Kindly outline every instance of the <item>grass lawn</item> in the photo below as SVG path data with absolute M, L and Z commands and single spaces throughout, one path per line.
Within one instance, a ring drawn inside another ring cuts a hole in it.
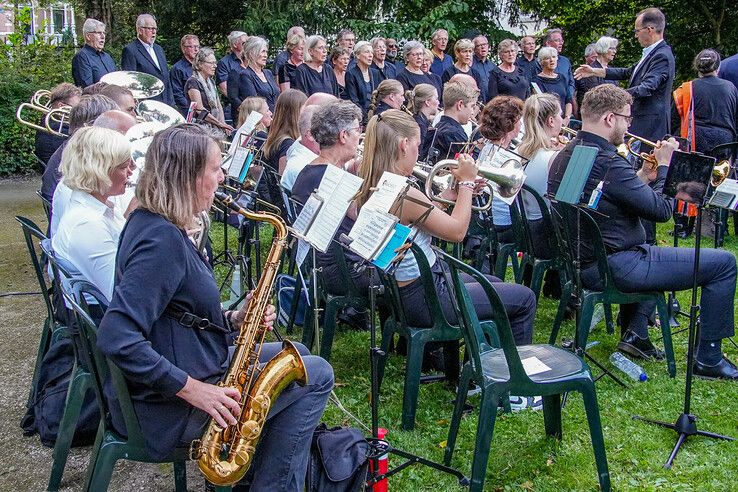
M 665 362 L 642 363 L 650 379 L 643 383 L 630 383 L 626 390 L 607 378 L 596 383 L 613 490 L 738 490 L 734 483 L 738 466 L 738 443 L 692 437 L 682 448 L 671 471 L 662 467 L 675 442 L 676 433 L 632 420 L 634 414 L 672 422 L 682 411 L 686 364 L 687 336 L 685 332 L 674 335 L 678 377 L 669 379 Z M 560 441 L 545 437 L 542 411 L 498 415 L 484 489 L 553 491 L 598 489 L 598 484 L 590 438 L 581 398 L 572 393 L 562 414 L 564 438 Z M 441 462 L 450 419 L 454 389 L 441 382 L 421 386 L 415 431 L 399 431 L 403 389 L 404 358 L 393 354 L 389 359 L 381 392 L 379 409 L 380 425 L 389 429 L 388 440 L 396 447 Z M 336 393 L 345 407 L 366 425 L 370 425 L 369 386 L 369 333 L 338 329 L 331 360 L 336 376 Z M 699 429 L 738 437 L 738 383 L 696 380 L 693 388 L 692 411 L 698 416 Z M 459 490 L 455 478 L 415 464 L 389 480 L 389 490 Z M 475 412 L 463 419 L 452 465 L 469 476 L 478 416 Z M 541 298 L 535 322 L 535 342 L 546 343 L 557 307 L 554 300 Z M 600 342 L 589 352 L 604 364 L 617 345 L 617 336 L 607 334 L 602 321 L 588 340 Z M 358 425 L 330 402 L 322 420 L 329 425 Z M 671 245 L 670 223 L 659 227 L 659 245 Z M 223 243 L 222 226 L 216 223 L 211 233 L 218 252 Z M 722 348 L 733 360 L 738 360 L 738 349 L 727 340 Z M 738 249 L 738 239 L 729 235 L 724 248 L 735 253 Z M 262 230 L 262 249 L 271 246 L 271 230 Z M 689 291 L 678 295 L 683 311 L 689 310 Z M 571 320 L 562 327 L 562 336 L 572 337 L 574 325 Z M 299 329 L 289 337 L 300 341 Z M 229 234 L 229 242 L 235 247 L 235 234 Z M 471 397 L 470 404 L 478 405 L 479 397 Z M 707 238 L 702 245 L 712 247 L 712 239 Z M 398 464 L 399 458 L 391 457 L 390 466 Z M 692 246 L 694 241 L 682 241 L 681 245 Z M 655 341 L 661 332 L 651 331 Z M 682 327 L 686 327 L 686 320 L 681 318 Z

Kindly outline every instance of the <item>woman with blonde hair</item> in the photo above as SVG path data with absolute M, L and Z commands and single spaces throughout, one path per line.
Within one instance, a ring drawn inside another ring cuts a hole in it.
M 435 206 L 432 201 L 419 190 L 412 187 L 408 190 L 408 196 L 414 200 L 404 200 L 399 219 L 402 224 L 413 226 L 417 233 L 413 242 L 423 251 L 433 273 L 433 279 L 443 312 L 450 323 L 457 323 L 451 297 L 452 287 L 446 284 L 441 266 L 431 246 L 432 238 L 453 242 L 462 242 L 466 235 L 471 217 L 472 194 L 476 187 L 477 168 L 474 159 L 465 153 L 458 156 L 459 166 L 451 171 L 458 181 L 457 189 L 444 192 L 447 198 L 455 200 L 456 204 L 450 214 Z M 363 158 L 360 168 L 360 176 L 364 179 L 357 202 L 359 208 L 365 203 L 378 183 L 382 174 L 387 171 L 404 176 L 410 176 L 417 161 L 420 138 L 419 129 L 412 116 L 402 111 L 392 109 L 370 119 L 365 133 Z M 494 277 L 489 277 L 503 302 L 517 343 L 531 343 L 536 302 L 534 293 L 522 285 L 504 283 Z M 413 253 L 408 251 L 394 273 L 404 305 L 407 322 L 415 326 L 432 326 L 432 321 L 425 297 L 420 271 Z M 491 308 L 481 285 L 467 277 L 467 284 L 480 320 L 490 319 L 492 315 Z M 413 225 L 430 209 L 430 214 L 418 225 Z
M 368 110 L 368 118 L 380 114 L 389 109 L 401 109 L 404 103 L 404 90 L 402 85 L 399 81 L 392 79 L 387 79 L 378 84 L 377 88 L 373 92 L 371 96 L 371 101 Z
M 547 189 L 549 165 L 562 147 L 558 140 L 563 123 L 560 103 L 556 94 L 532 94 L 525 102 L 523 108 L 523 123 L 526 130 L 522 141 L 516 150 L 521 156 L 529 159 L 526 169 L 526 184 L 535 190 L 540 196 L 545 196 Z M 522 191 L 525 209 L 533 238 L 534 252 L 537 257 L 549 258 L 551 254 L 547 247 L 548 243 L 544 236 L 554 231 L 547 231 L 543 228 L 542 213 L 536 200 L 527 192 Z
M 440 103 L 437 89 L 433 86 L 429 84 L 419 84 L 412 89 L 406 92 L 405 95 L 407 109 L 413 116 L 420 129 L 421 143 L 419 150 L 419 160 L 424 161 L 427 157 L 432 138 L 430 136 L 434 132 L 429 132 L 429 128 L 433 119 L 438 112 Z
M 83 127 L 73 134 L 63 152 L 60 168 L 66 186 L 72 190 L 70 202 L 52 239 L 52 246 L 56 254 L 70 263 L 88 280 L 94 284 L 108 299 L 112 298 L 115 261 L 119 237 L 125 223 L 122 210 L 118 210 L 110 199 L 125 192 L 127 183 L 135 168 L 130 153 L 130 145 L 125 136 L 114 130 L 96 127 Z
M 279 94 L 279 88 L 271 71 L 266 68 L 268 57 L 268 43 L 265 39 L 258 36 L 251 36 L 243 43 L 242 62 L 243 71 L 237 72 L 237 79 L 233 85 L 229 79 L 228 87 L 229 97 L 234 107 L 239 107 L 242 101 L 248 97 L 263 97 L 266 101 L 269 109 L 273 111 L 276 99 Z
M 287 39 L 285 46 L 285 50 L 289 55 L 287 61 L 279 66 L 277 76 L 277 80 L 279 85 L 280 91 L 284 91 L 292 87 L 295 74 L 297 67 L 304 62 L 305 40 L 304 36 L 298 34 L 294 34 Z
M 224 112 L 214 80 L 217 64 L 214 52 L 211 48 L 203 47 L 196 53 L 192 66 L 193 74 L 185 83 L 184 89 L 188 102 L 196 104 L 195 109 L 197 119 L 221 130 L 230 135 L 234 128 L 225 122 Z
M 252 132 L 253 137 L 252 141 L 259 149 L 268 137 L 267 133 L 272 121 L 272 112 L 269 108 L 265 99 L 260 97 L 246 97 L 239 107 L 237 128 L 240 128 L 244 123 L 252 112 L 256 112 L 261 113 L 262 117 Z M 237 134 L 234 138 L 239 138 Z
M 478 72 L 478 68 L 473 66 L 473 58 L 474 44 L 471 40 L 463 38 L 457 41 L 454 46 L 454 63 L 445 69 L 441 77 L 441 79 L 444 84 L 450 80 L 455 74 L 465 74 L 473 77 L 477 84 L 477 88 L 481 88 L 482 80 L 482 76 Z

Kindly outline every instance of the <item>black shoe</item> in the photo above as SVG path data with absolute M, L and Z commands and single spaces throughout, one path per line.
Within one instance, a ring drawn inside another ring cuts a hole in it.
M 664 352 L 654 346 L 650 339 L 646 338 L 645 339 L 638 337 L 632 330 L 627 330 L 621 339 L 617 346 L 617 349 L 630 355 L 636 358 L 662 360 L 664 359 Z
M 698 361 L 695 361 L 693 368 L 694 375 L 704 379 L 717 379 L 738 380 L 738 367 L 725 357 L 724 356 L 718 364 L 710 366 L 702 364 Z

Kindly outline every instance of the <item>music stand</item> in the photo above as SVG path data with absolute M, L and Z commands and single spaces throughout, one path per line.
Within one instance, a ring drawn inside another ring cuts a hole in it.
M 673 430 L 677 433 L 677 441 L 663 468 L 670 468 L 679 450 L 689 436 L 698 435 L 714 439 L 735 440 L 731 437 L 705 431 L 697 430 L 697 417 L 691 411 L 691 398 L 695 350 L 701 325 L 700 306 L 697 299 L 701 234 L 702 207 L 710 184 L 710 179 L 715 162 L 714 158 L 694 153 L 674 152 L 662 193 L 697 205 L 694 264 L 693 269 L 693 282 L 691 292 L 691 303 L 689 315 L 687 365 L 683 410 L 674 423 L 665 422 L 634 415 L 634 419 Z

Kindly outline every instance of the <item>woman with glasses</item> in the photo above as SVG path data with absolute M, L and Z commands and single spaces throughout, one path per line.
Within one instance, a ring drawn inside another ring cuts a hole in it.
M 242 60 L 243 70 L 231 74 L 227 85 L 232 107 L 238 108 L 246 97 L 261 97 L 265 99 L 270 110 L 273 111 L 279 93 L 279 89 L 271 71 L 265 68 L 267 63 L 268 45 L 266 40 L 257 36 L 250 36 L 243 45 Z M 235 79 L 232 85 L 231 76 Z
M 441 82 L 430 76 L 428 72 L 424 72 L 422 68 L 424 61 L 425 49 L 421 43 L 417 41 L 408 41 L 403 48 L 403 52 L 405 63 L 405 67 L 400 72 L 397 77 L 405 90 L 410 90 L 419 84 L 424 83 L 430 84 L 436 86 Z M 443 91 L 440 87 L 438 91 Z
M 544 47 L 539 50 L 538 56 L 538 60 L 541 66 L 541 72 L 535 75 L 531 81 L 540 92 L 552 93 L 558 96 L 563 109 L 562 114 L 564 121 L 564 126 L 568 126 L 569 120 L 572 114 L 573 107 L 572 102 L 572 96 L 569 94 L 567 82 L 564 76 L 556 72 L 558 61 L 558 53 L 556 48 L 548 47 Z
M 326 66 L 327 52 L 327 42 L 322 36 L 316 35 L 311 35 L 306 41 L 305 63 L 301 64 L 297 69 L 295 75 L 295 88 L 305 93 L 308 97 L 313 94 L 319 92 L 331 94 L 338 97 L 339 93 L 336 77 L 330 66 Z
M 501 41 L 498 47 L 498 55 L 500 59 L 500 64 L 495 67 L 490 71 L 488 88 L 487 93 L 489 100 L 499 95 L 508 95 L 516 97 L 522 100 L 526 99 L 530 93 L 530 81 L 527 73 L 522 67 L 518 66 L 516 62 L 518 50 L 518 45 L 515 41 L 508 39 Z
M 225 122 L 224 114 L 218 91 L 214 81 L 217 63 L 214 53 L 211 48 L 203 47 L 198 51 L 193 62 L 193 74 L 185 83 L 184 89 L 188 103 L 195 103 L 195 113 L 197 120 L 218 128 L 230 135 L 234 128 Z

